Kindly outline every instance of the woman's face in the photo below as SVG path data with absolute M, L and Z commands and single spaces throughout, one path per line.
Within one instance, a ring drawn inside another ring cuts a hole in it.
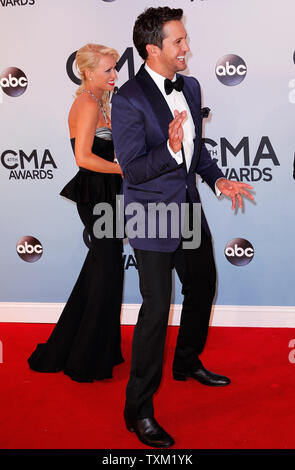
M 116 65 L 116 61 L 112 55 L 103 55 L 100 59 L 98 65 L 95 70 L 89 73 L 89 78 L 91 78 L 91 85 L 104 91 L 113 91 L 116 78 L 117 80 L 117 74 L 115 69 Z

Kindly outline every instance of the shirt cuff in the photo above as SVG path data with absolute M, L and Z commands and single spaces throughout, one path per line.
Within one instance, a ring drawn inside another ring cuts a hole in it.
M 171 149 L 169 144 L 169 140 L 167 140 L 167 146 L 168 150 L 173 158 L 175 159 L 178 164 L 182 164 L 183 163 L 183 159 L 181 150 L 176 153 Z
M 222 196 L 222 194 L 218 188 L 216 183 L 221 179 L 223 178 L 218 178 L 215 183 L 215 192 L 218 199 L 219 197 L 219 200 Z

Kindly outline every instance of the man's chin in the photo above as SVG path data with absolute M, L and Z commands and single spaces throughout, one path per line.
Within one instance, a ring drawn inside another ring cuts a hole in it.
M 177 72 L 185 70 L 187 67 L 186 61 L 177 61 L 177 70 L 176 70 Z

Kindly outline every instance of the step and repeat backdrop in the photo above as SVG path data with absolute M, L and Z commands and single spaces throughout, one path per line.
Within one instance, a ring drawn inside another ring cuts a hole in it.
M 1 126 L 0 154 L 1 214 L 1 269 L 0 301 L 6 308 L 5 321 L 9 321 L 7 306 L 31 303 L 39 306 L 65 302 L 78 275 L 87 251 L 88 239 L 78 216 L 75 204 L 58 195 L 77 170 L 69 139 L 67 118 L 79 81 L 74 65 L 75 52 L 88 41 L 116 48 L 120 55 L 117 87 L 136 74 L 142 62 L 132 44 L 132 31 L 135 19 L 148 6 L 166 6 L 183 8 L 190 49 L 186 74 L 197 77 L 202 87 L 203 105 L 212 109 L 209 117 L 204 120 L 204 138 L 212 159 L 216 160 L 226 177 L 254 185 L 255 202 L 246 201 L 242 211 L 232 211 L 229 199 L 218 200 L 204 182 L 197 178 L 203 205 L 212 232 L 218 275 L 216 306 L 240 306 L 240 316 L 247 315 L 245 308 L 276 308 L 284 314 L 284 308 L 295 306 L 294 293 L 294 201 L 295 192 L 294 167 L 295 56 L 294 25 L 295 4 L 293 0 L 278 2 L 274 0 L 159 0 L 155 2 L 138 0 L 0 0 L 0 104 Z M 125 273 L 124 306 L 141 303 L 136 262 L 127 240 L 124 246 Z M 177 305 L 182 303 L 181 286 L 175 274 L 172 303 Z M 40 315 L 40 321 L 51 320 Z

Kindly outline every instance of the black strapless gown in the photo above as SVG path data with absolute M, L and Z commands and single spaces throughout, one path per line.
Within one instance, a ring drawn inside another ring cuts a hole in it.
M 115 196 L 119 194 L 122 180 L 121 175 L 94 172 L 81 167 L 77 174 L 63 189 L 60 194 L 76 202 L 79 215 L 90 236 L 91 244 L 79 276 L 60 317 L 47 342 L 43 344 L 39 344 L 28 360 L 30 368 L 39 372 L 57 372 L 62 371 L 76 381 L 81 382 L 89 382 L 112 377 L 113 366 L 124 362 L 121 352 L 121 342 L 120 319 L 124 273 L 122 239 L 110 238 L 97 239 L 93 234 L 93 224 L 97 217 L 93 215 L 93 206 L 99 202 L 109 202 L 115 209 Z M 92 153 L 113 162 L 114 154 L 114 149 L 110 131 L 105 128 L 97 129 L 93 144 Z M 71 139 L 72 147 L 75 152 L 75 139 Z

